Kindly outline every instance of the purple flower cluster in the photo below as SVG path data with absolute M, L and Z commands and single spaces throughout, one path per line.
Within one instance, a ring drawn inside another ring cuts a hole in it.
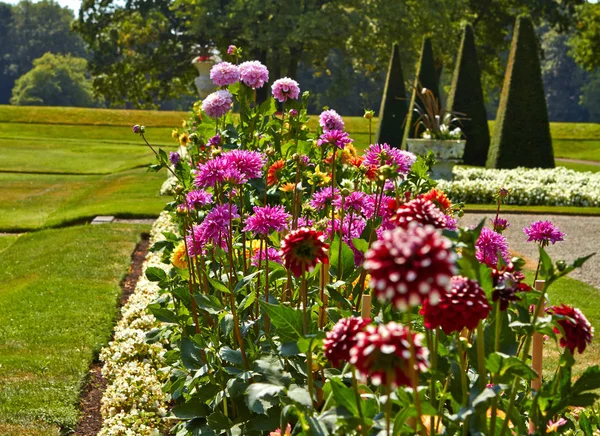
M 382 144 L 374 144 L 370 145 L 365 154 L 364 165 L 368 166 L 373 165 L 377 167 L 388 165 L 396 168 L 398 172 L 404 175 L 408 173 L 416 160 L 416 156 L 410 152 L 390 147 L 387 143 Z
M 509 227 L 510 225 L 507 220 L 499 217 L 497 217 L 492 220 L 492 226 L 493 230 L 499 233 L 501 233 Z
M 299 84 L 295 80 L 285 77 L 275 81 L 272 86 L 272 92 L 274 97 L 280 102 L 284 102 L 291 98 L 292 99 L 298 99 L 300 92 Z
M 319 123 L 325 132 L 332 130 L 338 130 L 343 131 L 345 126 L 342 118 L 335 110 L 331 109 L 332 110 L 327 110 L 321 113 L 319 119 Z
M 311 200 L 309 201 L 309 205 L 315 209 L 319 210 L 326 207 L 331 204 L 332 198 L 332 189 L 329 187 L 325 187 L 314 193 Z M 339 189 L 336 188 L 334 191 L 334 196 L 333 200 L 335 201 L 341 198 Z
M 375 206 L 374 198 L 363 192 L 359 191 L 355 191 L 348 196 L 344 198 L 343 205 L 345 211 L 349 214 L 360 215 L 369 218 L 373 215 Z M 342 197 L 337 197 L 333 202 L 333 203 L 337 210 L 342 208 Z
M 291 215 L 285 211 L 284 206 L 268 206 L 260 207 L 256 206 L 253 208 L 254 214 L 250 216 L 246 219 L 246 224 L 243 230 L 245 232 L 252 232 L 261 235 L 266 236 L 273 231 L 281 231 L 287 228 Z
M 221 139 L 220 135 L 217 134 L 209 139 L 206 145 L 212 147 L 216 147 L 221 145 Z
M 347 144 L 354 142 L 347 133 L 340 130 L 328 130 L 321 135 L 317 143 L 318 146 L 332 145 L 340 149 L 344 149 Z
M 171 164 L 175 166 L 176 165 L 180 162 L 180 155 L 176 152 L 170 152 L 169 156 L 169 160 Z
M 207 214 L 203 222 L 198 226 L 193 226 L 192 234 L 188 234 L 186 238 L 188 246 L 188 256 L 195 256 L 201 253 L 207 243 L 212 243 L 219 246 L 227 251 L 227 241 L 229 230 L 230 222 L 234 219 L 240 218 L 235 205 L 226 204 L 215 207 Z
M 243 184 L 249 179 L 262 177 L 263 173 L 263 168 L 266 162 L 266 158 L 262 153 L 253 151 L 241 150 L 233 150 L 198 165 L 195 175 L 194 185 L 201 188 L 209 187 L 221 182 L 226 182 L 237 185 Z
M 263 247 L 262 254 L 260 249 L 255 250 L 252 258 L 251 263 L 254 267 L 259 265 L 259 260 L 264 263 L 266 259 L 267 260 L 281 264 L 284 263 L 278 250 L 274 248 L 269 248 L 265 251 Z
M 262 64 L 258 61 L 247 61 L 240 64 L 239 68 L 240 76 L 240 80 L 246 85 L 254 89 L 260 88 L 268 81 L 269 77 L 269 73 L 267 68 Z
M 529 227 L 523 228 L 524 233 L 528 236 L 527 242 L 535 241 L 546 247 L 550 243 L 555 244 L 556 242 L 563 241 L 565 234 L 560 231 L 558 227 L 551 222 L 546 220 L 547 221 L 538 221 L 531 223 Z
M 218 86 L 227 86 L 235 83 L 239 81 L 240 75 L 239 67 L 228 62 L 222 62 L 213 66 L 210 72 L 210 77 L 213 82 Z
M 488 228 L 483 227 L 479 237 L 475 245 L 477 250 L 476 253 L 476 257 L 478 261 L 486 264 L 491 267 L 495 268 L 497 266 L 499 258 L 498 259 L 499 254 L 506 264 L 509 262 L 508 242 L 504 236 Z
M 229 91 L 225 90 L 218 90 L 207 97 L 202 103 L 202 109 L 209 117 L 214 118 L 219 118 L 226 114 L 231 108 L 232 102 L 232 95 Z

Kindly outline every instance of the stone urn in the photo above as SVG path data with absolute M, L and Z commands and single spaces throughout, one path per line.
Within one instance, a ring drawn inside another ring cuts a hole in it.
M 201 99 L 205 98 L 216 89 L 216 85 L 215 85 L 210 78 L 210 71 L 215 63 L 211 60 L 204 57 L 197 57 L 191 63 L 197 68 L 199 75 L 195 80 L 195 84 L 198 90 L 199 95 Z
M 431 150 L 436 158 L 436 163 L 432 169 L 432 179 L 452 180 L 452 172 L 454 165 L 461 163 L 465 148 L 466 140 L 443 140 L 433 139 L 407 138 L 407 150 L 417 155 L 425 156 Z

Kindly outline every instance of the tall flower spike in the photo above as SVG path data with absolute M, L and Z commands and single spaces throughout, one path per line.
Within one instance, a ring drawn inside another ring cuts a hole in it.
M 411 373 L 408 368 L 411 355 L 408 337 L 409 331 L 403 326 L 394 322 L 379 326 L 369 325 L 364 331 L 357 334 L 357 342 L 350 352 L 350 363 L 354 364 L 363 380 L 370 376 L 374 385 L 385 385 L 390 384 L 394 387 L 411 385 Z M 423 335 L 411 333 L 415 348 L 415 368 L 416 372 L 426 372 L 429 366 L 428 358 L 429 352 L 427 348 L 423 346 Z
M 281 243 L 281 247 L 280 254 L 284 261 L 285 267 L 290 270 L 296 277 L 300 277 L 306 271 L 312 271 L 319 262 L 329 264 L 328 254 L 329 244 L 325 243 L 326 237 L 323 232 L 307 228 L 300 228 L 289 233 Z
M 350 350 L 357 344 L 357 334 L 365 329 L 365 328 L 371 321 L 358 317 L 347 317 L 339 320 L 333 327 L 331 331 L 327 332 L 326 337 L 323 343 L 324 354 L 334 367 L 339 367 L 341 363 L 349 361 L 350 357 Z
M 397 309 L 404 310 L 409 306 L 421 305 L 427 298 L 432 305 L 437 304 L 442 293 L 446 293 L 450 285 L 451 278 L 455 271 L 455 265 L 456 255 L 451 250 L 452 243 L 433 227 L 429 225 L 423 226 L 413 223 L 407 229 L 397 228 L 382 233 L 382 239 L 374 242 L 371 249 L 366 252 L 364 267 L 372 276 L 370 283 L 376 297 L 383 302 L 390 301 Z
M 483 290 L 477 282 L 461 276 L 453 276 L 451 282 L 451 288 L 449 292 L 440 294 L 440 302 L 436 305 L 431 305 L 426 299 L 420 312 L 424 317 L 425 328 L 434 329 L 440 326 L 446 334 L 462 330 L 465 328 L 472 330 L 476 328 L 479 322 L 487 317 L 490 311 L 490 305 Z

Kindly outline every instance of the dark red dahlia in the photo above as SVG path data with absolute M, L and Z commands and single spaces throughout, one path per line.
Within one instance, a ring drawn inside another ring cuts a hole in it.
M 492 276 L 495 289 L 492 294 L 492 300 L 495 302 L 499 301 L 501 311 L 505 311 L 508 307 L 509 303 L 520 300 L 520 297 L 516 294 L 518 293 L 532 290 L 530 286 L 522 282 L 525 278 L 524 274 L 520 271 L 516 271 L 513 264 L 511 262 L 502 269 L 492 268 Z
M 405 228 L 412 222 L 416 222 L 423 225 L 432 225 L 438 229 L 442 229 L 448 227 L 448 221 L 447 217 L 432 201 L 422 198 L 416 198 L 399 206 L 394 217 L 392 219 L 393 223 L 400 227 Z
M 341 319 L 335 324 L 331 331 L 327 333 L 323 345 L 325 357 L 331 362 L 334 367 L 338 367 L 342 363 L 349 361 L 351 348 L 357 343 L 357 334 L 365 329 L 365 328 L 371 321 L 358 317 L 351 317 Z
M 329 264 L 328 254 L 329 244 L 325 243 L 326 237 L 323 232 L 307 228 L 300 228 L 289 233 L 281 243 L 281 249 L 279 254 L 283 258 L 285 267 L 291 270 L 296 277 L 300 277 L 304 272 L 313 270 L 316 265 L 320 262 L 325 264 Z
M 453 332 L 460 331 L 464 328 L 471 330 L 475 329 L 480 320 L 485 319 L 488 315 L 490 311 L 490 306 L 483 290 L 477 282 L 461 276 L 453 276 L 451 282 L 451 288 L 449 292 L 440 294 L 440 302 L 436 305 L 430 304 L 428 300 L 425 301 L 420 312 L 424 317 L 425 328 L 434 329 L 440 326 L 447 335 Z
M 451 278 L 455 271 L 455 265 L 456 255 L 451 250 L 452 243 L 431 225 L 421 226 L 413 222 L 407 229 L 397 228 L 382 232 L 382 239 L 374 242 L 370 250 L 366 251 L 364 267 L 371 275 L 370 285 L 374 290 L 374 295 L 381 301 L 391 301 L 397 309 L 404 309 L 410 305 L 421 305 L 427 298 L 432 306 L 438 303 L 441 294 L 446 293 L 449 287 Z
M 357 342 L 350 352 L 350 363 L 354 365 L 361 377 L 365 379 L 370 376 L 374 385 L 386 385 L 390 383 L 394 387 L 411 385 L 411 373 L 409 363 L 411 355 L 408 336 L 408 331 L 403 325 L 393 322 L 384 325 L 374 326 L 369 324 L 364 331 L 357 334 Z M 429 366 L 428 358 L 429 350 L 423 346 L 423 335 L 411 333 L 415 347 L 415 371 L 420 372 L 425 372 Z
M 561 327 L 564 333 L 560 340 L 560 346 L 568 348 L 573 355 L 576 348 L 581 354 L 586 349 L 587 345 L 591 343 L 593 336 L 593 328 L 587 319 L 579 309 L 563 304 L 560 306 L 554 306 L 549 309 L 549 312 L 552 313 L 556 321 Z M 559 328 L 554 328 L 555 333 L 560 333 Z

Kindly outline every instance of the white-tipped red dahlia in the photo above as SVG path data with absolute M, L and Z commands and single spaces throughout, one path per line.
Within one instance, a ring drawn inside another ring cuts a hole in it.
M 395 214 L 392 218 L 392 222 L 398 226 L 406 229 L 413 221 L 423 225 L 429 224 L 439 229 L 443 229 L 448 227 L 452 227 L 456 224 L 452 221 L 449 226 L 448 218 L 432 201 L 422 198 L 417 198 L 399 206 Z
M 555 317 L 557 322 L 561 327 L 564 333 L 560 340 L 560 346 L 568 348 L 573 355 L 577 348 L 581 354 L 586 350 L 587 345 L 591 344 L 593 337 L 593 328 L 587 319 L 579 309 L 563 304 L 560 306 L 552 306 L 549 310 Z M 560 332 L 556 327 L 554 331 L 559 334 Z
M 329 244 L 325 243 L 326 237 L 323 232 L 307 228 L 300 228 L 289 233 L 281 243 L 281 249 L 279 253 L 284 261 L 284 266 L 291 271 L 296 277 L 300 277 L 304 272 L 313 270 L 316 265 L 320 262 L 325 264 L 329 264 L 328 254 Z
M 411 385 L 410 359 L 411 355 L 409 337 L 409 331 L 403 325 L 393 322 L 378 326 L 368 325 L 365 330 L 357 334 L 357 342 L 350 352 L 350 363 L 354 365 L 361 377 L 365 379 L 370 376 L 374 385 L 385 385 L 390 384 L 394 387 Z M 429 350 L 423 346 L 423 335 L 411 333 L 415 347 L 415 371 L 420 372 L 425 372 L 429 366 L 428 358 Z
M 349 361 L 350 357 L 350 351 L 357 341 L 357 333 L 362 332 L 371 321 L 358 317 L 347 317 L 339 320 L 334 326 L 331 331 L 327 332 L 323 345 L 324 353 L 325 357 L 331 362 L 334 367 L 338 367 L 341 363 Z
M 472 330 L 476 328 L 480 320 L 485 319 L 488 315 L 490 311 L 490 306 L 486 296 L 483 290 L 477 282 L 461 276 L 453 276 L 451 282 L 451 288 L 448 293 L 440 293 L 440 302 L 436 305 L 431 305 L 428 300 L 425 301 L 420 312 L 424 317 L 424 323 L 426 328 L 433 329 L 440 327 L 447 334 L 461 330 L 465 328 Z
M 413 223 L 407 229 L 397 228 L 383 232 L 382 239 L 374 242 L 370 250 L 366 251 L 364 267 L 372 276 L 370 284 L 374 291 L 374 295 L 382 302 L 389 301 L 397 308 L 402 310 L 410 306 L 420 305 L 427 299 L 431 305 L 437 304 L 442 293 L 446 293 L 450 285 L 451 278 L 455 272 L 455 263 L 456 255 L 451 249 L 452 245 L 450 240 L 444 237 L 432 225 L 423 226 Z

